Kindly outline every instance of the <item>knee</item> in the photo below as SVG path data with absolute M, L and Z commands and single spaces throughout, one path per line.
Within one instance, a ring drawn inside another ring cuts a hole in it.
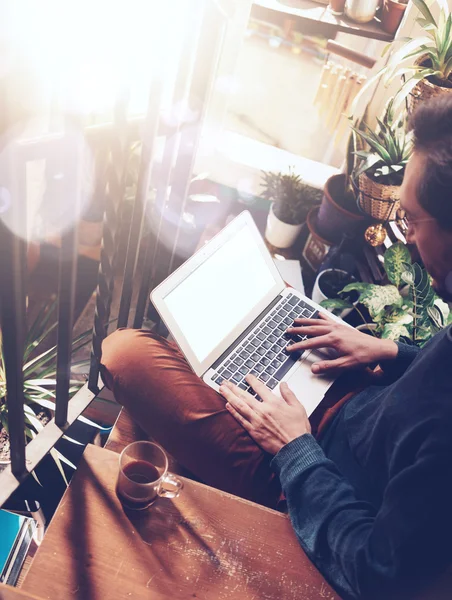
M 107 386 L 111 389 L 114 382 L 123 382 L 135 377 L 139 376 L 140 369 L 149 368 L 149 361 L 152 360 L 152 355 L 160 345 L 158 338 L 149 332 L 135 329 L 118 329 L 106 338 L 102 345 L 102 351 L 101 368 L 103 377 Z

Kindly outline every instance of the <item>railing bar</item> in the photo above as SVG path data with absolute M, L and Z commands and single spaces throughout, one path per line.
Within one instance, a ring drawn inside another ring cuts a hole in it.
M 209 6 L 205 12 L 205 20 L 210 17 L 214 19 L 215 25 L 210 28 L 209 24 L 203 27 L 195 63 L 195 70 L 191 86 L 190 97 L 202 97 L 202 104 L 199 111 L 199 116 L 197 125 L 183 132 L 176 165 L 174 171 L 174 180 L 168 204 L 170 209 L 175 207 L 179 220 L 169 262 L 168 275 L 173 271 L 179 240 L 183 214 L 190 183 L 190 178 L 192 174 L 202 129 L 202 123 L 205 116 L 213 85 L 215 72 L 218 64 L 221 48 L 224 38 L 226 27 L 226 19 L 220 19 L 220 14 L 213 14 L 213 7 Z M 206 68 L 204 58 L 207 46 L 211 54 L 213 49 L 213 55 Z
M 1 224 L 0 232 L 2 264 L 1 275 L 1 326 L 3 359 L 7 391 L 6 402 L 8 413 L 8 422 L 10 441 L 11 467 L 13 475 L 20 476 L 26 471 L 25 462 L 25 434 L 23 368 L 23 347 L 25 336 L 24 327 L 26 322 L 25 301 L 25 288 L 24 281 L 26 268 L 25 259 L 25 241 L 11 232 L 8 228 Z
M 139 330 L 142 326 L 150 289 L 155 286 L 156 274 L 156 268 L 159 251 L 159 246 L 164 214 L 164 210 L 171 178 L 171 174 L 179 146 L 181 121 L 178 121 L 174 133 L 166 138 L 161 167 L 158 171 L 158 182 L 156 188 L 156 198 L 149 212 L 153 212 L 155 216 L 149 220 L 157 226 L 155 232 L 151 232 L 149 243 L 146 246 L 142 269 L 143 275 L 141 285 L 139 290 L 133 327 Z M 187 27 L 183 44 L 172 101 L 174 107 L 180 100 L 185 101 L 188 94 L 190 77 L 194 67 L 194 52 L 193 47 L 197 31 L 197 27 Z M 198 18 L 198 27 L 203 19 Z
M 133 328 L 138 329 L 142 327 L 147 302 L 150 289 L 152 273 L 152 265 L 153 253 L 151 249 L 151 244 L 155 249 L 155 242 L 151 234 L 144 251 L 144 256 L 142 266 L 143 273 L 137 299 L 136 308 L 133 324 Z
M 75 292 L 77 268 L 77 227 L 73 226 L 63 235 L 60 254 L 59 275 L 58 306 L 57 362 L 55 423 L 63 428 L 67 422 L 71 368 L 72 344 L 75 301 Z
M 167 204 L 172 174 L 177 157 L 177 153 L 180 147 L 181 133 L 181 123 L 178 121 L 176 131 L 166 139 L 161 169 L 160 169 L 155 201 L 153 206 L 154 218 L 150 221 L 157 224 L 156 233 L 152 252 L 151 271 L 151 278 L 148 289 L 153 289 L 158 282 L 159 272 L 165 261 L 162 256 L 163 250 L 160 240 L 164 218 L 165 208 Z M 203 11 L 198 3 L 198 12 L 192 12 L 190 27 L 187 27 L 173 97 L 173 105 L 175 106 L 179 103 L 188 104 L 189 92 L 197 54 L 197 40 L 201 34 L 203 19 Z M 160 321 L 158 314 L 156 314 L 157 325 Z
M 59 267 L 58 307 L 57 349 L 56 400 L 55 421 L 58 426 L 65 427 L 67 421 L 70 381 L 76 283 L 78 251 L 78 226 L 80 207 L 80 198 L 83 175 L 82 171 L 84 146 L 81 140 L 73 141 L 70 136 L 63 136 L 61 150 L 56 159 L 56 165 L 64 175 L 64 191 L 66 195 L 62 200 L 68 204 L 68 212 L 72 218 L 71 226 L 61 235 L 61 243 Z
M 120 224 L 120 211 L 124 196 L 125 174 L 125 159 L 127 146 L 129 139 L 127 132 L 127 111 L 129 99 L 129 94 L 127 90 L 122 92 L 116 100 L 114 114 L 115 118 L 116 136 L 112 135 L 113 131 L 107 131 L 99 152 L 100 159 L 97 165 L 96 194 L 103 195 L 104 203 L 103 232 L 96 295 L 96 302 L 88 383 L 89 389 L 95 394 L 98 390 L 98 383 L 102 350 L 102 342 L 107 334 L 111 303 L 114 290 L 115 272 Z
M 26 261 L 27 235 L 27 216 L 26 211 L 25 164 L 18 150 L 18 142 L 13 142 L 10 148 L 5 151 L 7 167 L 2 184 L 9 193 L 10 202 L 1 216 L 0 223 L 0 310 L 1 340 L 6 386 L 6 405 L 8 413 L 8 424 L 10 440 L 11 470 L 14 475 L 19 476 L 26 472 L 25 457 L 25 425 L 24 402 L 23 362 L 26 321 L 26 289 L 25 280 L 27 269 Z
M 133 290 L 133 282 L 136 269 L 138 250 L 147 201 L 150 174 L 154 155 L 156 136 L 158 129 L 163 88 L 163 79 L 159 76 L 154 79 L 150 89 L 148 109 L 142 139 L 142 148 L 136 195 L 133 210 L 127 250 L 117 327 L 127 327 Z

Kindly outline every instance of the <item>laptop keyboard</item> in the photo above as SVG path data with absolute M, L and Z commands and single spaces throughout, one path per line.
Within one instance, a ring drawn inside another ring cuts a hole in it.
M 220 385 L 227 380 L 260 399 L 254 390 L 245 382 L 245 377 L 250 373 L 259 378 L 269 389 L 274 389 L 293 365 L 302 356 L 300 352 L 289 352 L 285 349 L 289 341 L 296 342 L 304 340 L 308 336 L 290 335 L 286 333 L 287 328 L 293 325 L 294 319 L 299 317 L 316 318 L 318 311 L 310 305 L 292 294 L 285 297 L 272 309 L 261 323 L 244 339 L 227 359 L 220 366 L 212 377 L 213 381 Z

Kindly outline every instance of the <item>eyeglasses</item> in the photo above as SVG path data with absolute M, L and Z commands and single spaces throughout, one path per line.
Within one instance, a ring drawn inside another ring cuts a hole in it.
M 396 212 L 396 222 L 399 226 L 407 228 L 412 224 L 415 224 L 425 222 L 433 221 L 436 219 L 433 217 L 428 217 L 413 219 L 408 217 L 405 210 L 399 207 Z

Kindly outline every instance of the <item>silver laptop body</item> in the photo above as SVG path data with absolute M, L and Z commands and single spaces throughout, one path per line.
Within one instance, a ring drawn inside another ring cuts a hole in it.
M 327 312 L 296 290 L 286 287 L 260 234 L 249 212 L 244 211 L 157 287 L 152 291 L 151 300 L 194 371 L 204 382 L 217 391 L 223 380 L 227 379 L 254 395 L 245 380 L 247 373 L 253 373 L 277 394 L 281 383 L 285 380 L 310 415 L 320 402 L 334 378 L 311 374 L 311 364 L 323 357 L 320 352 L 289 353 L 285 349 L 292 339 L 285 332 L 293 323 L 293 319 L 299 316 L 316 318 L 317 312 Z

